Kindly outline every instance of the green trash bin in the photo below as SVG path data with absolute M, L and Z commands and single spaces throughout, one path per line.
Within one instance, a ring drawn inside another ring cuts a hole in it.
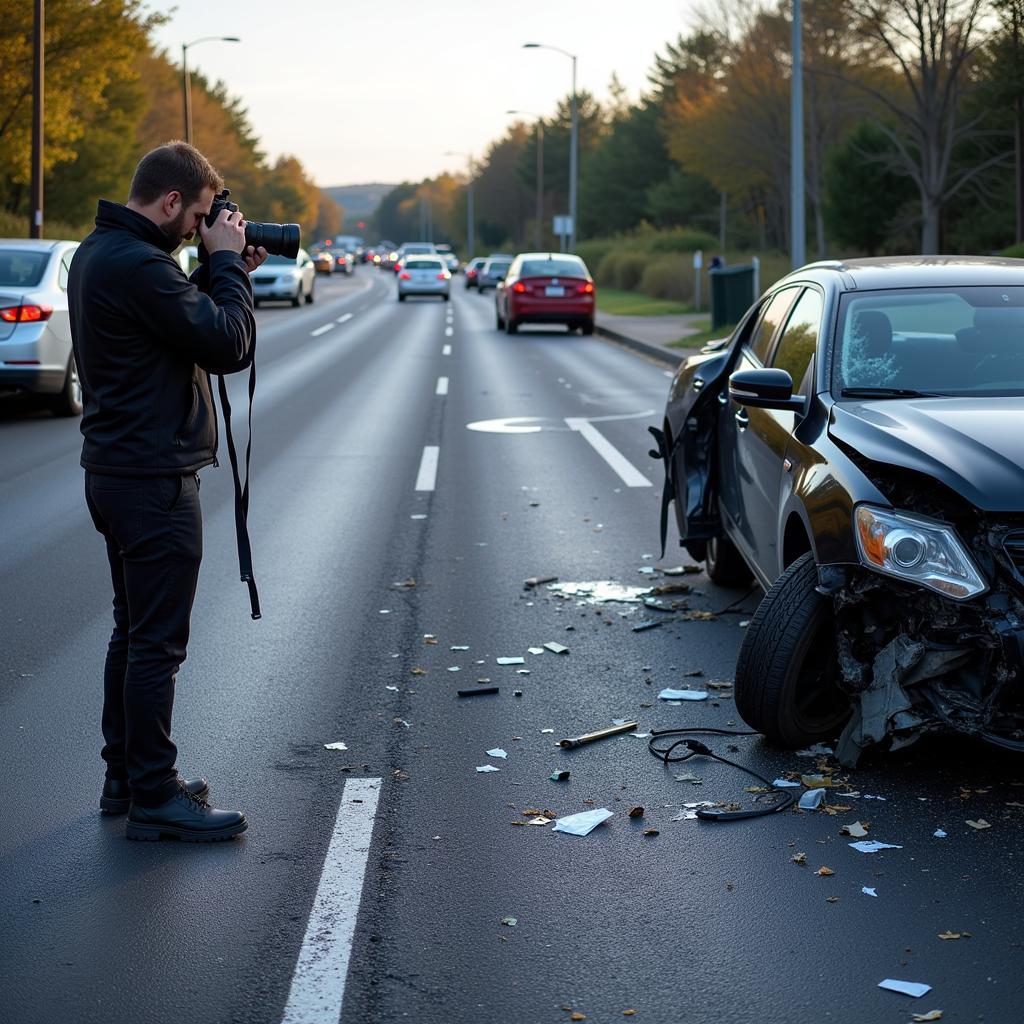
M 754 292 L 755 267 L 751 264 L 728 267 L 714 268 L 709 271 L 711 295 L 711 329 L 715 330 L 726 325 L 737 324 L 743 315 L 756 299 Z

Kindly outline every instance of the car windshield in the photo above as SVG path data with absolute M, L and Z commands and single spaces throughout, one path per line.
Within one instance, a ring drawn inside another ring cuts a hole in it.
M 544 260 L 524 260 L 520 272 L 520 277 L 550 276 L 569 277 L 586 277 L 586 268 L 581 261 L 561 258 L 552 258 Z
M 484 267 L 489 274 L 498 274 L 505 275 L 510 267 L 510 262 L 490 262 Z
M 410 270 L 428 270 L 439 271 L 443 269 L 441 262 L 435 259 L 430 259 L 414 258 L 407 261 L 406 268 Z
M 1024 393 L 1024 287 L 919 288 L 846 294 L 843 298 L 836 338 L 833 383 L 836 394 L 848 397 L 913 397 L 914 393 L 946 395 L 1003 395 Z
M 264 265 L 295 265 L 297 259 L 293 258 L 289 258 L 282 255 L 270 254 L 264 262 Z
M 33 287 L 39 284 L 50 256 L 48 251 L 35 251 L 20 249 L 0 249 L 0 286 L 15 287 Z

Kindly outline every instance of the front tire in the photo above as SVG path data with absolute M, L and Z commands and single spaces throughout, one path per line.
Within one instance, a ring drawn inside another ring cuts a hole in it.
M 708 539 L 705 562 L 707 574 L 710 580 L 718 585 L 728 587 L 738 587 L 747 585 L 752 580 L 752 574 L 735 545 L 725 537 Z
M 801 747 L 836 737 L 851 712 L 849 697 L 839 689 L 833 612 L 830 600 L 817 592 L 818 576 L 812 553 L 806 553 L 789 566 L 768 591 L 746 629 L 737 664 L 735 682 L 735 705 L 744 721 L 772 741 L 786 747 Z
M 505 329 L 506 325 L 505 321 L 502 317 L 496 305 L 495 311 L 495 315 L 496 329 L 500 331 Z
M 297 308 L 301 305 L 302 297 L 301 285 L 297 290 L 296 294 L 291 300 L 291 304 L 293 308 Z
M 61 417 L 78 416 L 82 414 L 83 406 L 81 388 L 74 356 L 70 355 L 63 386 L 60 392 L 49 397 L 48 403 L 53 415 Z
M 515 335 L 518 331 L 518 322 L 512 319 L 507 319 L 505 323 L 505 330 L 508 335 Z

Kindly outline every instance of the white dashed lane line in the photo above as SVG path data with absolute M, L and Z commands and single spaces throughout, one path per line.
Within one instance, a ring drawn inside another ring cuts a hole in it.
M 353 318 L 354 314 L 350 312 L 345 314 L 338 318 L 335 322 L 340 325 L 345 323 L 349 320 Z
M 335 324 L 333 322 L 324 325 L 310 332 L 312 337 L 317 337 L 323 335 L 334 328 Z
M 454 333 L 453 327 L 449 326 L 445 328 L 445 337 L 452 337 Z
M 445 344 L 442 349 L 442 356 L 450 356 L 452 352 L 452 346 L 449 344 Z
M 415 487 L 417 492 L 431 492 L 435 490 L 439 456 L 439 446 L 426 446 L 423 450 Z
M 336 1024 L 341 1013 L 350 956 L 381 785 L 380 778 L 349 779 L 345 784 L 303 942 L 296 965 L 281 1024 Z
M 449 390 L 449 379 L 446 375 L 438 378 L 435 394 L 439 396 L 447 395 Z

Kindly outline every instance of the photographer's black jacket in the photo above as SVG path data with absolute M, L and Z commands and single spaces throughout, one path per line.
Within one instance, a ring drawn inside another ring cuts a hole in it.
M 170 254 L 170 242 L 155 223 L 124 206 L 100 200 L 95 227 L 76 252 L 69 272 L 68 295 L 74 352 L 84 395 L 82 467 L 97 473 L 127 476 L 177 475 L 193 472 L 214 462 L 217 443 L 216 419 L 207 373 L 227 374 L 247 368 L 253 359 L 255 324 L 251 286 L 244 261 L 238 253 L 215 251 L 190 280 Z

